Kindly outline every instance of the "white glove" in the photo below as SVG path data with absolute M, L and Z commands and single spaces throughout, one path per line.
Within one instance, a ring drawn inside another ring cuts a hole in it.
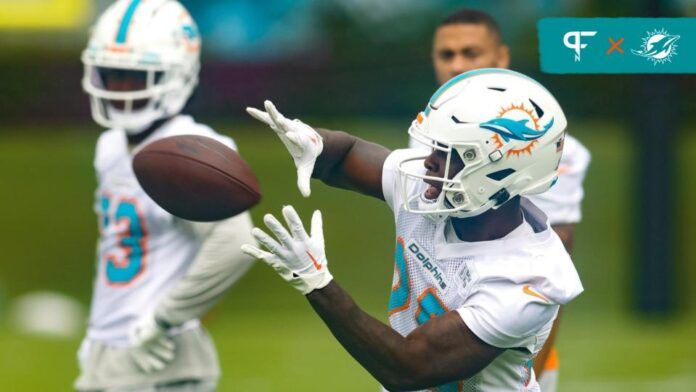
M 153 315 L 150 315 L 138 321 L 131 333 L 131 355 L 138 368 L 145 374 L 163 370 L 175 357 L 175 343 L 166 333 L 166 329 L 158 325 Z
M 264 103 L 266 112 L 251 107 L 247 107 L 247 111 L 251 116 L 268 125 L 275 131 L 292 156 L 296 165 L 298 178 L 297 182 L 299 190 L 304 197 L 309 197 L 311 192 L 310 187 L 310 180 L 317 157 L 321 154 L 323 147 L 322 137 L 311 127 L 297 119 L 290 120 L 281 115 L 271 101 L 267 100 Z
M 297 213 L 292 206 L 286 206 L 281 210 L 290 230 L 290 234 L 285 228 L 273 215 L 267 213 L 264 217 L 265 224 L 275 235 L 279 241 L 277 241 L 259 228 L 252 229 L 252 236 L 270 252 L 259 249 L 255 246 L 246 244 L 241 247 L 243 252 L 255 258 L 263 260 L 277 271 L 281 276 L 303 294 L 308 294 L 314 290 L 324 288 L 333 278 L 328 269 L 324 246 L 321 212 L 317 210 L 313 213 L 311 224 L 311 237 L 307 234 Z

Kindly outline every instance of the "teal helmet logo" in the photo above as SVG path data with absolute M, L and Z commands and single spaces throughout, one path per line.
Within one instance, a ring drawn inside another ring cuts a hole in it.
M 538 143 L 538 139 L 545 135 L 554 123 L 554 119 L 552 118 L 542 126 L 538 117 L 534 110 L 526 108 L 523 103 L 519 105 L 512 104 L 508 107 L 501 108 L 498 117 L 479 124 L 480 127 L 494 132 L 492 139 L 498 148 L 502 148 L 506 144 L 512 140 L 528 142 L 521 148 L 507 150 L 507 157 L 513 155 L 518 156 L 525 153 L 531 155 L 534 146 Z
M 182 27 L 183 32 L 186 38 L 186 39 L 191 40 L 197 39 L 199 36 L 198 30 L 195 25 L 191 24 L 187 24 Z

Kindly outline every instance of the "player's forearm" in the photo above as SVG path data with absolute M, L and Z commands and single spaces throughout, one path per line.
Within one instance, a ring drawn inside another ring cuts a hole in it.
M 331 186 L 354 191 L 375 197 L 383 200 L 381 181 L 382 168 L 385 160 L 389 153 L 387 149 L 381 146 L 361 139 L 341 131 L 333 131 L 322 129 L 315 129 L 323 138 L 323 151 L 316 160 L 313 176 Z
M 383 385 L 391 391 L 420 389 L 430 386 L 421 372 L 424 368 L 422 364 L 423 356 L 413 350 L 411 342 L 391 328 L 362 311 L 348 294 L 333 280 L 329 285 L 320 290 L 316 290 L 307 295 L 309 302 L 344 348 L 369 372 Z
M 191 319 L 199 318 L 208 312 L 212 306 L 219 301 L 229 287 L 237 281 L 248 269 L 252 263 L 252 259 L 240 251 L 241 244 L 255 242 L 250 234 L 252 224 L 248 213 L 244 213 L 228 220 L 218 223 L 206 237 L 195 259 L 184 276 L 167 294 L 158 304 L 155 313 L 156 319 L 170 325 L 179 325 Z

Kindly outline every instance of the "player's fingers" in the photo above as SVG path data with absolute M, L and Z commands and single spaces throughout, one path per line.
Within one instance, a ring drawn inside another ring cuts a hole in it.
M 289 273 L 289 270 L 285 271 L 281 270 L 285 267 L 280 264 L 280 259 L 276 256 L 271 253 L 261 250 L 250 245 L 245 244 L 240 248 L 244 253 L 255 259 L 259 260 L 264 263 L 272 267 L 278 273 L 283 277 Z
M 300 218 L 296 211 L 292 206 L 288 205 L 283 207 L 282 212 L 286 222 L 293 236 L 301 240 L 305 240 L 308 236 L 306 231 Z
M 273 254 L 262 250 L 252 245 L 248 244 L 243 244 L 241 247 L 242 252 L 253 258 L 263 260 L 269 259 L 273 258 Z
M 293 278 L 292 272 L 287 266 L 283 264 L 280 258 L 274 257 L 268 253 L 269 257 L 260 258 L 261 261 L 268 265 L 276 271 L 281 277 L 287 281 L 289 281 Z
M 138 368 L 145 372 L 148 372 L 148 367 L 146 362 L 145 361 L 144 357 L 143 357 L 139 354 L 133 354 L 132 357 L 135 364 Z
M 267 260 L 266 263 L 271 267 L 279 274 L 283 277 L 290 277 L 292 274 L 291 270 L 285 265 L 276 259 L 270 259 L 272 260 Z
M 324 244 L 323 223 L 322 214 L 320 210 L 315 210 L 312 216 L 311 223 L 311 237 L 319 242 L 323 245 Z
M 151 372 L 161 371 L 166 366 L 165 362 L 154 356 L 149 356 L 148 359 L 147 368 L 146 372 L 150 373 Z
M 153 346 L 151 350 L 152 354 L 154 355 L 162 361 L 167 363 L 172 361 L 174 359 L 175 355 L 173 350 L 160 346 Z
M 165 350 L 172 352 L 174 351 L 176 346 L 174 342 L 171 338 L 167 336 L 164 336 L 157 340 L 155 344 Z
M 279 129 L 285 131 L 287 127 L 286 124 L 287 119 L 277 110 L 275 106 L 270 100 L 265 100 L 264 104 L 266 111 L 270 116 L 272 120 Z
M 163 362 L 171 362 L 174 358 L 174 353 L 161 347 L 153 346 L 150 350 L 150 354 L 155 357 L 160 361 Z
M 288 132 L 284 134 L 284 136 L 289 142 L 295 146 L 295 147 L 300 148 L 302 147 L 302 143 L 300 142 L 299 137 L 297 134 Z
M 258 228 L 254 228 L 251 233 L 253 237 L 267 249 L 272 253 L 278 255 L 283 254 L 283 247 L 275 240 L 262 230 Z M 266 258 L 261 258 L 264 260 Z
M 311 177 L 313 170 L 313 165 L 300 165 L 297 169 L 297 186 L 301 193 L 305 197 L 309 197 L 311 193 Z
M 273 120 L 268 113 L 261 110 L 255 108 L 247 107 L 246 111 L 253 117 L 258 120 L 266 124 L 277 134 L 282 138 L 285 138 L 286 132 L 284 128 L 278 126 Z
M 156 370 L 160 367 L 160 361 L 155 358 L 151 355 L 143 352 L 142 355 L 138 355 L 136 361 L 138 366 L 146 373 L 150 373 Z
M 290 234 L 283 225 L 279 222 L 277 218 L 271 214 L 266 214 L 264 217 L 264 222 L 269 229 L 273 232 L 280 242 L 282 244 L 287 248 L 290 248 L 292 245 L 292 238 Z
M 249 107 L 247 107 L 246 110 L 252 117 L 272 127 L 273 123 L 273 122 L 269 115 L 265 112 L 255 108 Z

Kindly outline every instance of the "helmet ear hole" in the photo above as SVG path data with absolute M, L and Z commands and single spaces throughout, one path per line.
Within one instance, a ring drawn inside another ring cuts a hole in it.
M 452 195 L 451 200 L 453 205 L 457 207 L 463 205 L 467 203 L 468 199 L 465 193 L 460 192 L 456 192 Z
M 473 161 L 477 156 L 475 149 L 467 149 L 463 154 L 464 161 Z

